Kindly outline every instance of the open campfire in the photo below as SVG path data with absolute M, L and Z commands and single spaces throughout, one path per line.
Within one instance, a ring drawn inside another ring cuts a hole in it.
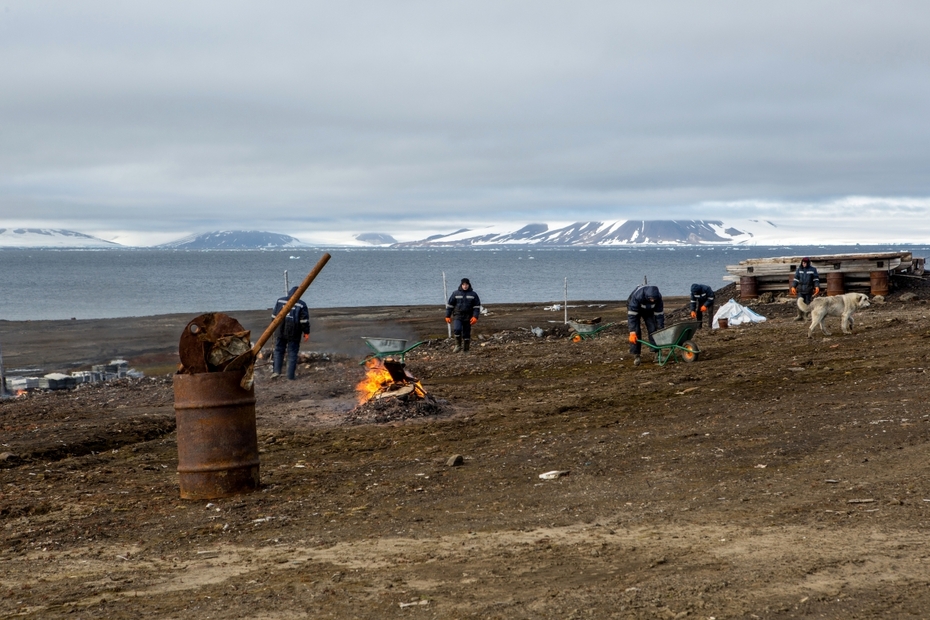
M 391 358 L 380 359 L 374 356 L 365 362 L 366 376 L 356 387 L 359 397 L 360 404 L 373 400 L 380 400 L 385 398 L 418 399 L 425 399 L 427 395 L 420 382 L 408 371 L 403 363 Z
M 384 358 L 373 357 L 366 361 L 366 376 L 356 386 L 359 405 L 348 414 L 349 421 L 359 423 L 379 423 L 441 414 L 444 410 L 443 404 L 428 394 L 420 382 L 406 368 L 404 363 L 390 357 Z

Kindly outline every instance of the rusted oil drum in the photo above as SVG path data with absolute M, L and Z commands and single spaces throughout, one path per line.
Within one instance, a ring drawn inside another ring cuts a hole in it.
M 888 293 L 888 286 L 889 284 L 887 271 L 874 271 L 870 273 L 870 291 L 871 295 L 879 295 L 886 296 Z
M 739 295 L 741 299 L 753 299 L 758 297 L 757 286 L 757 280 L 755 276 L 740 276 L 740 293 Z
M 845 294 L 845 285 L 844 274 L 841 272 L 830 272 L 826 274 L 827 286 L 827 296 L 833 296 Z
M 254 389 L 245 390 L 239 385 L 245 371 L 175 374 L 174 379 L 175 411 L 177 424 L 178 468 L 180 483 L 180 498 L 185 499 L 213 499 L 251 492 L 259 487 L 259 461 L 257 439 Z

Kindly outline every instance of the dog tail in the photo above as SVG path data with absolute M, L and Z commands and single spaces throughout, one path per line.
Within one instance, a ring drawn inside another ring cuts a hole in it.
M 810 311 L 810 305 L 804 302 L 804 301 L 801 297 L 797 297 L 797 305 L 798 307 L 801 311 L 802 312 L 806 313 Z

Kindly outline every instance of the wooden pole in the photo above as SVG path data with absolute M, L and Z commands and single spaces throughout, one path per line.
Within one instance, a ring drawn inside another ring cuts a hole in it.
M 444 293 L 443 302 L 444 308 L 448 302 L 447 284 L 446 280 L 446 276 L 445 272 L 442 272 L 443 284 L 443 289 Z M 447 323 L 447 336 L 450 340 L 452 337 L 452 328 L 451 323 Z
M 307 276 L 275 318 L 251 349 L 251 354 L 253 357 L 258 354 L 262 347 L 265 343 L 284 320 L 287 314 L 300 298 L 331 257 L 330 253 L 325 253 L 311 272 Z
M 6 389 L 5 376 L 2 358 L 2 346 L 0 346 L 0 398 L 7 397 L 8 393 Z

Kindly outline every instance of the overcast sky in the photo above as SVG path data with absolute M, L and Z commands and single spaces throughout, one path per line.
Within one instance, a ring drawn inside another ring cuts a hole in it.
M 249 228 L 292 234 L 305 239 L 336 232 L 387 232 L 402 240 L 493 222 L 642 219 L 719 219 L 757 217 L 816 226 L 840 222 L 873 231 L 930 232 L 930 2 L 650 2 L 584 1 L 466 2 L 56 2 L 0 0 L 0 225 L 68 228 L 123 242 L 154 243 L 209 230 Z

